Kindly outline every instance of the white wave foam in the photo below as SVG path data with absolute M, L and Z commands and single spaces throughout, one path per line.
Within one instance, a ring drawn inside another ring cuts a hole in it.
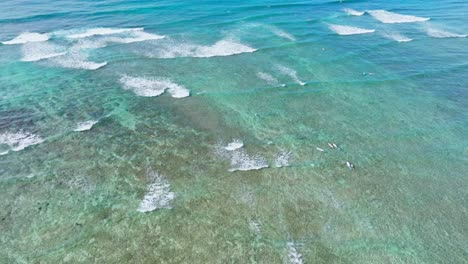
M 409 38 L 398 33 L 383 33 L 382 35 L 387 38 L 394 40 L 398 42 L 409 42 L 413 40 L 414 39 Z
M 280 37 L 285 38 L 292 41 L 296 41 L 296 38 L 292 35 L 291 34 L 276 27 L 272 26 L 271 25 L 270 29 L 275 35 Z
M 274 166 L 278 168 L 289 166 L 289 162 L 291 158 L 291 153 L 289 152 L 280 152 L 277 156 L 274 163 Z
M 98 63 L 90 61 L 88 61 L 80 59 L 75 59 L 72 57 L 66 57 L 68 58 L 58 59 L 54 59 L 54 63 L 55 62 L 60 66 L 64 67 L 65 68 L 82 69 L 89 70 L 96 70 L 103 67 L 108 64 L 107 63 L 107 62 Z
M 171 83 L 168 89 L 169 94 L 174 98 L 184 98 L 190 96 L 190 92 L 189 90 L 182 86 L 171 82 Z
M 7 151 L 0 152 L 0 156 L 5 155 L 9 153 L 9 150 L 5 150 Z
M 90 130 L 98 121 L 94 120 L 88 120 L 90 121 L 79 122 L 74 130 L 74 131 L 78 132 Z
M 361 16 L 365 14 L 365 12 L 363 11 L 358 11 L 353 9 L 347 8 L 345 8 L 344 11 L 349 15 L 357 16 Z
M 241 140 L 235 139 L 236 140 L 232 140 L 234 141 L 230 143 L 226 146 L 223 148 L 229 151 L 233 151 L 241 148 L 244 146 L 243 142 Z
M 426 28 L 425 29 L 426 33 L 431 37 L 436 38 L 464 38 L 468 36 L 468 35 L 464 34 L 459 34 L 451 32 L 438 29 L 429 27 L 428 27 Z
M 267 73 L 262 72 L 258 72 L 257 75 L 257 77 L 267 82 L 268 84 L 273 85 L 277 85 L 279 82 L 276 78 L 271 75 Z
M 369 14 L 377 20 L 383 23 L 407 23 L 422 22 L 430 20 L 430 18 L 418 17 L 417 16 L 405 15 L 395 13 L 383 10 L 371 10 L 366 12 L 370 13 Z
M 44 34 L 29 32 L 24 32 L 19 35 L 13 39 L 8 41 L 0 42 L 5 45 L 24 44 L 32 42 L 44 42 L 48 40 L 49 40 L 50 36 L 49 34 Z
M 213 45 L 209 46 L 194 45 L 188 44 L 180 44 L 178 45 L 173 43 L 163 46 L 156 50 L 147 54 L 151 57 L 164 58 L 191 57 L 204 58 L 223 56 L 228 56 L 235 55 L 243 53 L 249 53 L 257 51 L 255 49 L 235 41 L 226 39 L 217 42 Z
M 349 26 L 345 26 L 341 25 L 330 24 L 329 26 L 330 30 L 331 30 L 340 35 L 348 35 L 365 34 L 372 33 L 376 31 L 373 29 L 367 29 Z
M 288 256 L 289 263 L 294 264 L 303 264 L 303 258 L 301 254 L 298 251 L 295 244 L 292 242 L 287 242 L 287 246 Z
M 28 43 L 23 45 L 21 49 L 22 51 L 22 56 L 23 54 L 21 61 L 29 62 L 40 61 L 38 60 L 48 59 L 64 55 L 68 52 L 64 52 L 58 51 L 58 47 L 48 43 Z
M 108 42 L 124 43 L 126 44 L 130 43 L 146 41 L 151 40 L 156 40 L 165 38 L 165 36 L 149 33 L 141 31 L 135 31 L 131 32 L 129 37 L 110 37 L 104 40 Z
M 169 183 L 164 176 L 156 173 L 152 173 L 151 178 L 152 176 L 152 183 L 148 187 L 147 193 L 146 193 L 137 210 L 139 212 L 150 212 L 159 209 L 164 209 L 162 208 L 172 209 L 171 202 L 175 197 L 175 193 L 171 191 L 171 187 Z
M 86 60 L 88 56 L 82 51 L 83 47 L 79 44 L 77 44 L 70 48 L 68 53 L 66 55 L 52 58 L 51 61 L 59 66 L 67 68 L 79 69 L 92 70 L 96 70 L 105 66 L 108 63 L 106 62 L 99 63 Z
M 100 28 L 95 28 L 87 29 L 78 33 L 67 35 L 67 38 L 74 39 L 85 38 L 95 36 L 112 35 L 135 31 L 142 31 L 145 29 L 143 28 L 112 28 L 98 27 Z
M 254 220 L 251 220 L 249 223 L 249 228 L 252 232 L 258 236 L 262 235 L 261 234 L 261 228 L 262 228 L 261 224 Z
M 303 85 L 307 84 L 298 79 L 297 72 L 294 70 L 289 68 L 282 65 L 276 65 L 277 69 L 282 73 L 288 76 L 295 82 L 301 85 L 301 86 L 305 86 Z
M 182 86 L 172 82 L 167 79 L 153 79 L 138 77 L 133 77 L 125 75 L 121 77 L 120 81 L 123 85 L 124 89 L 133 91 L 137 95 L 147 97 L 154 97 L 163 94 L 167 89 L 173 98 L 181 98 L 189 96 L 190 94 L 189 90 Z
M 40 137 L 31 133 L 27 132 L 19 131 L 21 132 L 13 133 L 8 132 L 1 134 L 0 135 L 0 145 L 8 145 L 12 151 L 19 151 L 25 149 L 26 147 L 42 143 L 44 140 Z M 9 152 L 7 150 L 7 152 L 5 154 Z
M 265 158 L 259 155 L 249 156 L 243 149 L 239 149 L 237 150 L 232 152 L 231 159 L 231 167 L 229 170 L 230 172 L 239 171 L 243 171 L 258 170 L 269 167 L 269 166 Z

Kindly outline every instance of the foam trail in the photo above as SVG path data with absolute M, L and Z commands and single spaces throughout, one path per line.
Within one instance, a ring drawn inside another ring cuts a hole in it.
M 395 13 L 383 10 L 371 10 L 366 12 L 370 13 L 369 14 L 377 20 L 383 23 L 407 23 L 422 22 L 430 20 L 430 18 L 418 17 L 417 16 L 405 15 Z
M 277 65 L 278 70 L 282 73 L 288 76 L 294 81 L 302 86 L 303 86 L 307 83 L 305 83 L 298 79 L 297 72 L 294 70 L 281 65 Z
M 53 45 L 46 43 L 28 43 L 23 45 L 21 49 L 22 51 L 22 56 L 23 54 L 21 61 L 29 62 L 40 61 L 38 60 L 48 59 L 64 55 L 68 52 L 59 52 L 57 47 Z
M 244 146 L 243 142 L 241 140 L 235 139 L 237 140 L 232 140 L 234 141 L 230 143 L 226 146 L 223 148 L 229 151 L 233 151 L 241 148 Z
M 330 29 L 339 35 L 349 35 L 366 34 L 375 32 L 375 30 L 373 29 L 367 29 L 349 26 L 345 26 L 341 25 L 330 24 L 329 27 Z
M 42 143 L 44 140 L 40 137 L 31 133 L 27 132 L 19 131 L 21 132 L 13 133 L 8 132 L 6 133 L 0 134 L 0 145 L 7 145 L 14 151 L 19 151 L 24 149 L 30 146 Z M 9 152 L 7 150 L 7 152 L 5 154 Z
M 9 153 L 9 150 L 1 152 L 0 151 L 0 156 L 5 155 Z
M 107 62 L 98 63 L 87 60 L 87 55 L 82 52 L 82 48 L 79 44 L 70 48 L 69 52 L 65 56 L 61 56 L 53 58 L 50 60 L 62 67 L 77 69 L 96 70 L 105 66 Z
M 291 153 L 289 152 L 282 152 L 278 154 L 274 163 L 274 166 L 278 168 L 289 166 L 289 162 L 291 158 Z
M 261 229 L 262 227 L 260 223 L 254 220 L 251 220 L 249 223 L 249 228 L 255 235 L 260 236 L 261 234 Z
M 409 42 L 413 40 L 414 39 L 409 38 L 398 33 L 383 33 L 385 34 L 381 34 L 385 37 L 394 40 L 398 42 Z
M 159 209 L 172 209 L 171 202 L 175 197 L 175 193 L 171 191 L 171 187 L 169 183 L 164 176 L 160 175 L 156 173 L 152 172 L 151 177 L 153 178 L 152 183 L 148 186 L 148 190 L 143 199 L 140 203 L 139 207 L 137 211 L 142 213 L 149 212 Z
M 80 69 L 91 70 L 96 70 L 103 67 L 107 65 L 107 62 L 98 63 L 75 58 L 73 57 L 70 57 L 66 58 L 53 60 L 60 66 L 66 68 Z
M 301 254 L 297 251 L 296 246 L 293 242 L 287 242 L 287 246 L 288 256 L 289 263 L 294 264 L 303 264 L 303 258 Z
M 353 9 L 347 8 L 345 8 L 344 11 L 349 15 L 357 16 L 361 16 L 365 14 L 365 12 L 363 11 L 357 11 Z
M 145 29 L 143 28 L 109 28 L 102 27 L 98 28 L 94 28 L 88 29 L 80 33 L 73 34 L 67 35 L 67 38 L 73 39 L 86 38 L 94 36 L 112 35 L 135 31 L 142 31 Z
M 78 132 L 90 130 L 98 121 L 94 120 L 88 120 L 90 121 L 79 122 L 74 130 L 74 131 Z
M 271 75 L 267 73 L 262 72 L 258 72 L 257 75 L 257 77 L 265 81 L 269 84 L 271 85 L 275 85 L 279 84 L 279 82 L 276 78 Z
M 246 152 L 241 149 L 237 149 L 239 150 L 234 151 L 231 156 L 231 167 L 229 170 L 230 172 L 239 171 L 243 171 L 258 170 L 269 167 L 268 163 L 267 163 L 266 159 L 259 155 L 250 156 Z
M 130 34 L 130 37 L 111 37 L 105 40 L 109 42 L 123 43 L 127 44 L 130 43 L 146 41 L 151 40 L 157 40 L 165 38 L 165 36 L 157 35 L 158 34 L 153 34 L 141 31 L 135 31 Z
M 293 41 L 296 41 L 296 38 L 292 35 L 289 33 L 278 28 L 273 26 L 272 26 L 267 27 L 277 36 Z
M 205 46 L 185 44 L 169 44 L 147 54 L 149 57 L 164 58 L 190 57 L 201 58 L 205 58 L 223 56 L 229 56 L 236 55 L 244 53 L 251 53 L 257 50 L 248 46 L 235 41 L 224 39 L 226 40 L 221 40 L 210 46 Z
M 428 27 L 424 29 L 428 35 L 429 36 L 435 38 L 464 38 L 468 36 L 468 35 L 464 34 L 459 34 L 442 30 L 429 27 Z
M 120 78 L 120 81 L 124 87 L 124 89 L 133 91 L 137 95 L 147 97 L 154 97 L 163 94 L 167 89 L 173 98 L 181 98 L 189 96 L 190 92 L 186 88 L 182 86 L 172 82 L 166 79 L 153 79 L 138 77 L 133 77 L 125 75 Z
M 28 32 L 24 32 L 19 35 L 13 39 L 8 41 L 0 42 L 5 45 L 24 44 L 32 42 L 44 42 L 48 40 L 49 40 L 50 36 L 49 34 L 44 34 Z

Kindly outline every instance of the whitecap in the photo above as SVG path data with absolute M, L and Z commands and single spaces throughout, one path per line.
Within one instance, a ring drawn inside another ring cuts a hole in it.
M 409 38 L 398 33 L 383 33 L 382 35 L 387 38 L 394 40 L 398 42 L 409 42 L 413 40 L 414 39 Z
M 141 31 L 134 31 L 130 33 L 128 37 L 113 37 L 105 38 L 104 41 L 110 42 L 123 43 L 125 44 L 139 42 L 151 40 L 157 40 L 165 38 L 165 36 L 149 33 Z
M 304 86 L 306 83 L 303 82 L 298 78 L 297 73 L 296 71 L 290 68 L 286 67 L 282 65 L 276 65 L 277 69 L 282 73 L 288 76 L 295 82 L 302 86 Z
M 125 75 L 120 78 L 120 81 L 123 85 L 125 90 L 130 90 L 139 96 L 150 97 L 154 97 L 163 94 L 167 89 L 173 98 L 181 98 L 189 96 L 190 92 L 186 88 L 167 79 L 158 79 L 137 77 L 133 77 Z
M 29 32 L 24 32 L 19 35 L 13 39 L 8 41 L 0 42 L 5 45 L 24 44 L 32 42 L 44 42 L 50 39 L 50 34 L 44 34 Z
M 241 148 L 244 146 L 243 142 L 241 140 L 235 139 L 237 140 L 232 140 L 234 141 L 230 143 L 226 146 L 223 148 L 229 151 L 233 151 Z
M 87 120 L 89 121 L 79 122 L 74 130 L 74 131 L 78 132 L 90 130 L 98 121 L 96 120 Z
M 366 12 L 370 13 L 369 14 L 377 20 L 383 23 L 407 23 L 422 22 L 430 20 L 430 18 L 418 17 L 417 16 L 405 15 L 395 13 L 383 10 L 371 10 Z
M 262 227 L 260 223 L 254 220 L 251 220 L 249 223 L 249 228 L 255 235 L 260 236 L 261 234 L 261 229 Z
M 365 12 L 363 11 L 358 11 L 353 9 L 347 8 L 345 8 L 344 11 L 349 15 L 357 16 L 361 16 L 365 14 Z
M 294 242 L 287 242 L 287 247 L 288 257 L 289 263 L 294 264 L 303 264 L 303 258 L 301 254 L 298 251 Z
M 269 28 L 276 36 L 281 37 L 287 39 L 291 41 L 296 41 L 296 38 L 294 36 L 287 32 L 278 28 L 273 26 L 269 26 Z
M 451 32 L 438 29 L 434 28 L 429 27 L 425 28 L 425 30 L 428 35 L 429 36 L 435 38 L 464 38 L 468 36 L 468 35 L 464 34 L 459 34 Z
M 78 33 L 71 34 L 67 35 L 67 38 L 73 39 L 86 38 L 94 36 L 112 35 L 135 31 L 142 31 L 145 29 L 143 28 L 110 28 L 101 27 L 97 28 L 93 28 L 87 29 Z
M 167 45 L 162 46 L 155 50 L 146 54 L 150 57 L 163 58 L 191 57 L 200 58 L 205 58 L 223 56 L 227 56 L 236 55 L 244 53 L 251 53 L 257 51 L 255 49 L 243 44 L 233 40 L 223 39 L 210 46 L 206 46 L 189 44 L 177 44 L 171 43 Z
M 139 212 L 150 212 L 159 209 L 170 209 L 172 208 L 171 204 L 172 200 L 176 197 L 175 193 L 171 191 L 171 187 L 169 183 L 164 176 L 156 173 L 152 173 L 151 178 L 152 176 L 152 183 L 148 185 L 146 193 L 137 210 Z
M 88 61 L 87 58 L 88 56 L 82 52 L 83 47 L 79 43 L 70 48 L 68 53 L 66 55 L 52 58 L 51 61 L 60 66 L 66 68 L 80 69 L 91 70 L 96 70 L 105 66 L 108 62 L 98 62 Z
M 329 26 L 330 30 L 331 30 L 340 35 L 348 35 L 365 34 L 372 33 L 376 31 L 373 29 L 367 29 L 349 26 L 345 26 L 341 25 L 330 24 Z
M 265 158 L 259 155 L 252 155 L 254 156 L 249 155 L 244 151 L 242 149 L 238 149 L 238 150 L 232 152 L 231 159 L 231 167 L 229 170 L 230 172 L 239 171 L 243 171 L 258 170 L 269 167 L 269 166 Z
M 0 145 L 8 145 L 11 149 L 13 151 L 19 151 L 24 149 L 28 147 L 29 146 L 35 145 L 44 142 L 44 139 L 34 134 L 27 132 L 19 131 L 21 132 L 13 133 L 8 132 L 1 134 L 0 135 Z M 5 154 L 9 152 L 7 150 L 7 152 Z
M 41 60 L 48 59 L 64 55 L 68 52 L 63 52 L 58 50 L 60 49 L 54 45 L 47 43 L 28 43 L 24 45 L 23 45 L 21 49 L 22 51 L 22 57 L 21 61 L 30 62 L 38 61 Z
M 5 155 L 9 153 L 9 150 L 1 152 L 0 151 L 0 156 Z
M 96 70 L 103 67 L 107 65 L 107 62 L 98 63 L 96 62 L 88 61 L 80 59 L 76 59 L 72 57 L 71 57 L 66 58 L 53 60 L 60 66 L 66 68 L 80 69 L 91 70 Z
M 291 153 L 289 152 L 280 152 L 277 156 L 274 163 L 274 166 L 278 168 L 289 166 L 289 162 L 291 158 Z
M 257 75 L 257 77 L 267 82 L 268 84 L 273 85 L 277 85 L 279 82 L 276 78 L 269 74 L 264 72 L 258 72 Z

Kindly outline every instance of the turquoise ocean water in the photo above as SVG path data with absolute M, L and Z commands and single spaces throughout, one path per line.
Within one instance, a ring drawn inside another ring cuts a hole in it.
M 239 1 L 8 0 L 0 2 L 0 205 L 0 263 L 468 263 L 468 2 L 461 0 L 355 1 L 281 1 L 271 0 Z

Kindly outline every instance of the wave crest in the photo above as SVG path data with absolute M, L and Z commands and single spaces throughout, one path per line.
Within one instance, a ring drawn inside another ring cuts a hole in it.
M 405 15 L 395 13 L 384 10 L 371 10 L 366 12 L 370 13 L 369 14 L 377 20 L 383 23 L 387 23 L 391 24 L 396 23 L 407 23 L 422 22 L 430 20 L 430 18 L 418 17 L 417 16 Z

